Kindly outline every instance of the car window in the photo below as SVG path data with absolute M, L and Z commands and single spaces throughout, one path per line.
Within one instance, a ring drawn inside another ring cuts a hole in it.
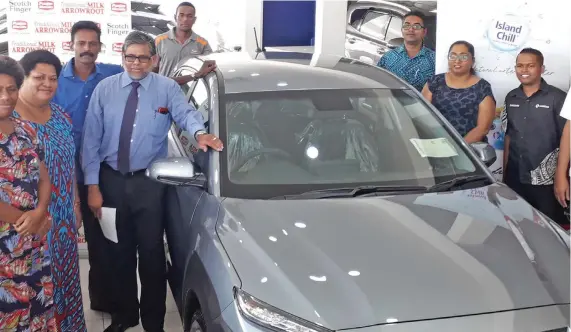
M 190 103 L 199 111 L 200 111 L 204 119 L 205 123 L 208 121 L 208 112 L 209 108 L 208 95 L 208 90 L 204 81 L 201 79 L 196 82 L 196 86 L 193 91 L 190 98 Z
M 385 39 L 385 35 L 386 29 L 390 19 L 390 16 L 387 14 L 374 11 L 369 11 L 365 16 L 362 23 L 360 31 L 365 34 L 378 39 L 383 40 Z
M 189 92 L 189 91 L 194 90 L 196 83 L 196 81 L 191 81 L 183 85 L 181 85 L 181 88 L 186 96 L 188 96 Z M 191 75 L 196 72 L 196 71 L 188 69 L 189 68 L 182 68 L 179 73 L 175 74 L 178 76 L 184 76 Z
M 363 17 L 366 14 L 367 10 L 368 9 L 355 9 L 351 15 L 350 21 L 351 26 L 355 28 L 356 29 L 358 29 Z
M 189 104 L 190 104 L 201 113 L 206 124 L 209 117 L 209 96 L 206 84 L 202 78 L 198 80 L 189 82 L 181 87 L 188 99 Z M 196 153 L 196 142 L 193 135 L 183 130 L 177 124 L 173 124 L 175 132 L 182 146 L 185 155 L 189 156 L 192 159 L 193 154 Z M 180 76 L 189 75 L 193 74 L 195 71 L 189 68 L 182 68 L 179 73 Z
M 354 89 L 350 90 L 323 90 L 258 92 L 227 96 L 221 129 L 221 138 L 227 143 L 226 154 L 222 161 L 221 168 L 223 197 L 266 198 L 312 190 L 363 185 L 419 185 L 428 186 L 460 175 L 485 174 L 451 134 L 452 129 L 437 117 L 426 104 L 410 91 L 383 89 Z
M 392 16 L 386 32 L 386 41 L 389 41 L 396 38 L 402 38 L 402 26 L 403 22 L 400 16 Z

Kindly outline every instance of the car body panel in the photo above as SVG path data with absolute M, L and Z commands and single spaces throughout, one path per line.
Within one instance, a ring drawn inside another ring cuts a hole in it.
M 225 199 L 222 206 L 227 215 L 217 230 L 223 244 L 243 281 L 243 290 L 271 305 L 309 321 L 315 321 L 333 330 L 380 324 L 395 316 L 401 321 L 412 321 L 569 303 L 569 264 L 560 264 L 569 260 L 568 248 L 541 217 L 534 222 L 534 210 L 522 199 L 509 207 L 515 211 L 529 210 L 525 216 L 516 215 L 481 199 L 479 209 L 463 213 L 455 207 L 457 200 L 449 200 L 446 194 L 399 195 L 392 198 L 371 198 L 308 200 L 255 200 Z M 444 210 L 457 214 L 456 218 L 441 216 Z M 497 185 L 482 190 L 510 190 Z M 425 197 L 434 207 L 421 203 Z M 469 195 L 470 191 L 460 192 L 455 195 Z
M 391 323 L 387 323 L 371 326 L 359 327 L 354 329 L 340 330 L 350 332 L 479 332 L 568 332 L 566 325 L 568 321 L 569 305 L 560 305 L 486 314 L 412 322 L 400 322 L 395 318 L 390 320 Z M 242 317 L 236 305 L 234 304 L 226 308 L 221 316 L 207 327 L 212 330 L 229 332 L 233 331 L 266 332 L 266 329 Z
M 217 65 L 224 77 L 225 94 L 265 91 L 326 89 L 390 88 L 395 89 L 402 89 L 408 86 L 392 74 L 381 70 L 374 70 L 367 64 L 337 56 L 323 54 L 317 57 L 307 53 L 283 52 L 267 52 L 254 55 L 245 52 L 233 53 L 216 53 L 202 58 L 216 61 Z M 189 62 L 198 61 L 190 59 Z

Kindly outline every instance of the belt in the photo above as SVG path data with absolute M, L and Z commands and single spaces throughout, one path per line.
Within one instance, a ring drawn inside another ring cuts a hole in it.
M 113 168 L 108 164 L 104 162 L 103 164 L 102 162 L 102 167 L 106 168 L 125 177 L 131 177 L 140 175 L 144 175 L 146 171 L 146 169 L 144 169 L 128 172 L 124 174 Z

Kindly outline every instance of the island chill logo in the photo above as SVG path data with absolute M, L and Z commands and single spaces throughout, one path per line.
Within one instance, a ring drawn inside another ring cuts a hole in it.
M 527 41 L 530 30 L 528 24 L 520 18 L 514 15 L 509 14 L 497 19 L 492 20 L 489 25 L 487 31 L 487 37 L 491 45 L 495 48 L 501 51 L 516 51 L 523 47 Z

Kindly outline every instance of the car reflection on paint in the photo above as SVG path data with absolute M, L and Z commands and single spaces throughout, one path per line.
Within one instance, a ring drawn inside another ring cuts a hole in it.
M 496 183 L 486 166 L 495 161 L 495 150 L 485 142 L 468 146 L 442 116 L 406 83 L 387 71 L 351 59 L 303 53 L 267 52 L 252 55 L 244 52 L 217 54 L 203 58 L 216 60 L 218 71 L 182 87 L 190 103 L 203 114 L 209 131 L 226 143 L 222 153 L 196 151 L 193 135 L 173 126 L 169 136 L 170 158 L 153 162 L 146 175 L 169 185 L 165 202 L 169 282 L 186 331 L 269 331 L 326 332 L 342 330 L 360 332 L 451 331 L 478 332 L 565 331 L 569 321 L 569 236 L 503 184 Z M 197 71 L 203 63 L 197 58 L 186 61 L 177 74 L 187 75 Z

